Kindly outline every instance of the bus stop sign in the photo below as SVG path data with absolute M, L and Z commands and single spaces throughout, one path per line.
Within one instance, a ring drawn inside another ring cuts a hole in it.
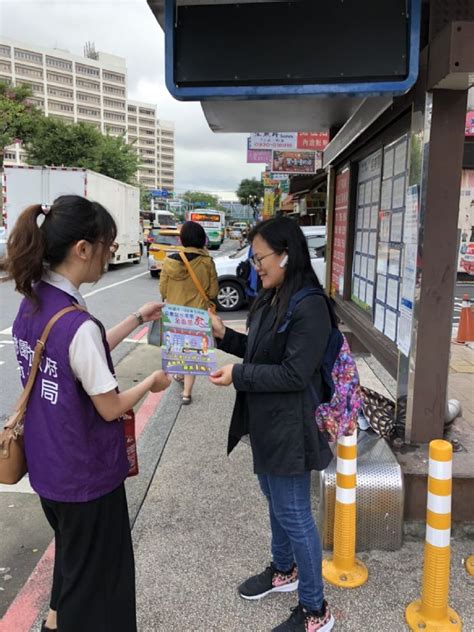
M 324 96 L 331 95 L 370 96 L 405 93 L 415 82 L 418 74 L 421 0 L 345 0 L 241 1 L 237 3 L 221 0 L 210 3 L 205 0 L 165 0 L 166 83 L 171 95 L 181 100 L 293 98 L 299 96 Z

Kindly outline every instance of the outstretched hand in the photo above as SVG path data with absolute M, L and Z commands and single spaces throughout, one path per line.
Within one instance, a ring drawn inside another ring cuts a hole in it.
M 152 301 L 146 303 L 140 307 L 139 311 L 143 318 L 143 322 L 149 322 L 157 320 L 161 317 L 161 314 L 164 303 L 156 302 Z
M 232 364 L 228 364 L 218 369 L 210 374 L 209 378 L 212 383 L 218 386 L 229 386 L 232 382 L 232 373 L 234 365 Z
M 171 379 L 163 370 L 158 370 L 152 373 L 153 383 L 150 389 L 151 392 L 154 393 L 160 392 L 167 389 L 171 383 Z

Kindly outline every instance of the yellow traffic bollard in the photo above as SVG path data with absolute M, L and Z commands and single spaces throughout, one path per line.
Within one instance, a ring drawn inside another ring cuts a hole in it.
M 448 606 L 450 563 L 451 501 L 452 485 L 452 444 L 443 440 L 433 440 L 429 446 L 429 460 L 426 531 L 421 599 L 409 604 L 405 612 L 406 620 L 411 630 L 418 632 L 422 629 L 428 632 L 447 632 L 462 630 L 462 624 L 460 618 L 455 611 Z
M 467 558 L 467 559 L 465 563 L 466 569 L 469 574 L 473 576 L 474 576 L 474 555 Z
M 356 483 L 357 461 L 357 430 L 350 436 L 339 437 L 337 444 L 336 493 L 334 528 L 334 544 L 333 557 L 323 561 L 323 578 L 331 584 L 341 587 L 354 588 L 366 583 L 368 576 L 368 571 L 365 565 L 355 557 L 356 537 Z

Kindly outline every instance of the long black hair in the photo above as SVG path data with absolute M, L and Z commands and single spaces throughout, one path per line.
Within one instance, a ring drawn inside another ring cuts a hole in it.
M 34 284 L 40 281 L 46 266 L 55 267 L 64 261 L 71 246 L 82 239 L 94 244 L 101 242 L 108 248 L 115 240 L 117 232 L 115 221 L 108 211 L 100 204 L 77 195 L 64 195 L 57 198 L 50 208 L 39 204 L 32 205 L 23 211 L 17 220 L 8 240 L 5 267 L 7 275 L 3 280 L 14 280 L 17 291 L 36 302 L 37 298 L 34 292 Z M 41 226 L 38 225 L 38 217 L 45 216 Z
M 315 287 L 322 290 L 321 284 L 311 265 L 311 261 L 306 239 L 301 229 L 294 220 L 283 217 L 276 217 L 264 221 L 256 225 L 249 234 L 249 242 L 252 243 L 256 236 L 260 236 L 270 246 L 273 251 L 279 255 L 286 253 L 288 258 L 283 284 L 278 290 L 277 297 L 277 316 L 274 330 L 283 322 L 287 312 L 290 299 L 297 291 L 306 286 Z M 262 291 L 254 302 L 249 317 L 265 302 L 276 293 L 274 289 L 266 291 Z

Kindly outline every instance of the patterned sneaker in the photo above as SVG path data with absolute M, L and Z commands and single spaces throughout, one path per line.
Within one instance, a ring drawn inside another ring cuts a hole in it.
M 241 584 L 238 589 L 241 597 L 250 600 L 260 599 L 270 593 L 275 592 L 290 592 L 296 590 L 298 586 L 298 573 L 295 563 L 289 571 L 285 572 L 279 571 L 272 563 L 261 573 L 251 577 Z
M 319 611 L 310 612 L 305 607 L 300 604 L 295 608 L 293 608 L 289 619 L 273 629 L 272 632 L 329 632 L 333 627 L 335 622 L 326 601 L 324 601 L 322 607 Z

